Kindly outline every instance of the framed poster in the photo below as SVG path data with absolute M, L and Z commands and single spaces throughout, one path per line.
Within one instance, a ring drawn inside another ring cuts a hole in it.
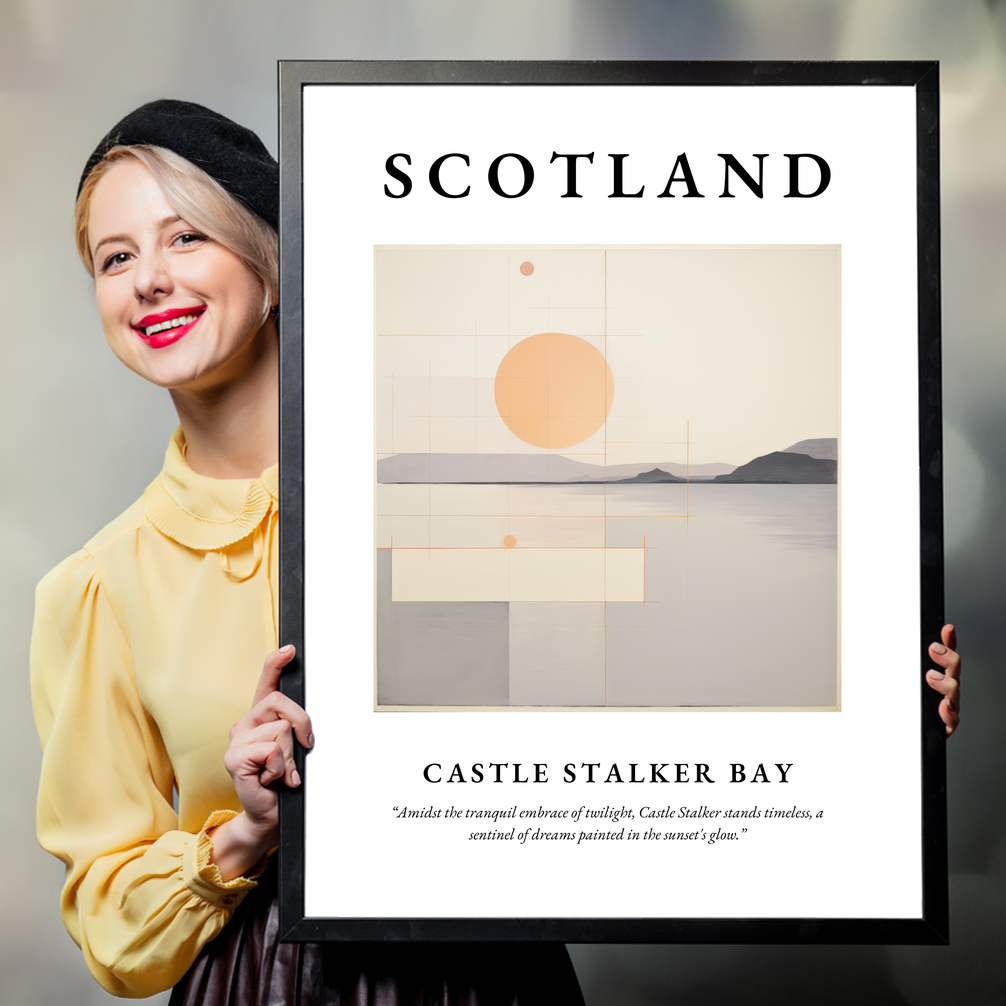
M 281 63 L 282 639 L 299 647 L 284 687 L 312 713 L 318 745 L 301 763 L 304 789 L 282 794 L 281 918 L 288 939 L 838 942 L 944 942 L 947 933 L 943 727 L 923 675 L 942 621 L 939 359 L 938 74 L 935 64 L 320 63 Z

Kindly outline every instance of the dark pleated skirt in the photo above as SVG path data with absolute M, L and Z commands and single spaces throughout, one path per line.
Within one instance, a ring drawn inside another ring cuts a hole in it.
M 205 946 L 184 979 L 173 990 L 169 1006 L 583 1006 L 583 998 L 568 954 L 563 944 L 485 943 L 424 944 L 414 943 L 278 943 L 278 911 L 273 870 L 269 871 L 259 888 L 249 894 L 221 934 Z

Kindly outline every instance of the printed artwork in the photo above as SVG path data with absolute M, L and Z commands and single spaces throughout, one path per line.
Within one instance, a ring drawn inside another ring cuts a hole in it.
M 837 708 L 839 703 L 838 506 L 840 309 L 840 248 L 796 245 L 655 247 L 379 247 L 375 249 L 376 482 L 375 486 L 377 708 L 644 707 Z

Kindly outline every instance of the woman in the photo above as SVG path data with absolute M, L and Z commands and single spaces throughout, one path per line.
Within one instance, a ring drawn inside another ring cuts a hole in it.
M 33 703 L 44 752 L 38 809 L 39 841 L 66 864 L 63 918 L 98 983 L 118 996 L 147 996 L 175 985 L 172 1003 L 333 1003 L 379 999 L 383 1003 L 582 1003 L 574 972 L 562 946 L 279 945 L 270 852 L 277 843 L 277 785 L 300 785 L 293 759 L 294 737 L 307 748 L 314 742 L 307 713 L 276 689 L 293 649 L 276 647 L 278 390 L 277 273 L 278 170 L 256 135 L 202 106 L 163 100 L 140 108 L 113 127 L 87 163 L 78 192 L 76 234 L 79 254 L 92 275 L 104 333 L 113 351 L 133 372 L 169 390 L 180 420 L 161 473 L 138 501 L 44 579 L 38 590 L 32 649 Z

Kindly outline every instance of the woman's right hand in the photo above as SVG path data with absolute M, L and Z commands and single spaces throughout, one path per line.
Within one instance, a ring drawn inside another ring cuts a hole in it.
M 278 841 L 278 793 L 275 784 L 281 779 L 288 787 L 297 788 L 301 781 L 294 762 L 293 735 L 304 747 L 311 748 L 314 742 L 310 717 L 302 707 L 278 690 L 279 679 L 283 669 L 296 654 L 293 645 L 269 653 L 249 713 L 232 727 L 224 764 L 230 774 L 243 810 L 241 814 L 209 832 L 213 848 L 211 857 L 226 882 L 251 870 Z

